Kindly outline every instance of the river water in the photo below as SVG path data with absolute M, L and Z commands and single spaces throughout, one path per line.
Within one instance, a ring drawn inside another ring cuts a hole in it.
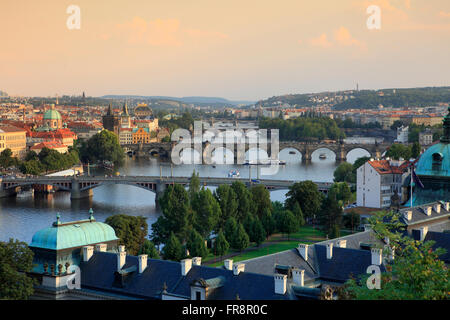
M 24 198 L 13 197 L 0 199 L 0 241 L 6 241 L 10 238 L 18 239 L 30 243 L 35 232 L 39 230 L 50 226 L 55 220 L 56 214 L 60 213 L 62 222 L 87 219 L 89 208 L 93 208 L 96 221 L 104 221 L 109 216 L 114 214 L 141 215 L 147 217 L 149 228 L 151 234 L 151 224 L 155 222 L 160 214 L 155 207 L 155 194 L 140 188 L 126 185 L 105 185 L 94 189 L 92 198 L 71 201 L 69 192 L 58 192 L 46 195 L 38 194 Z M 238 169 L 241 177 L 248 178 L 250 169 L 254 180 L 257 176 L 255 167 L 236 165 L 217 165 L 215 169 L 212 165 L 189 165 L 173 166 L 172 170 L 169 162 L 161 162 L 157 159 L 127 158 L 123 167 L 118 170 L 123 175 L 146 175 L 159 176 L 162 169 L 162 176 L 190 176 L 195 169 L 201 176 L 210 177 L 226 177 L 231 169 Z M 320 149 L 313 153 L 311 163 L 302 163 L 300 153 L 291 154 L 295 149 L 285 149 L 280 152 L 279 159 L 287 161 L 286 166 L 280 166 L 277 174 L 272 176 L 260 176 L 261 179 L 311 180 L 319 182 L 333 182 L 333 171 L 337 166 L 334 153 L 326 149 Z M 366 151 L 358 148 L 349 153 L 347 161 L 352 163 L 360 157 L 369 155 Z M 277 190 L 271 192 L 272 201 L 284 201 L 287 190 Z M 325 154 L 327 159 L 319 159 L 319 154 Z

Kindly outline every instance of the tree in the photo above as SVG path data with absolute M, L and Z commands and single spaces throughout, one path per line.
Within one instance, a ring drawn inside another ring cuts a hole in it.
M 33 253 L 25 242 L 21 242 L 17 240 L 10 239 L 9 242 L 0 242 L 0 300 L 26 300 L 33 294 L 35 281 L 27 275 L 27 272 L 31 272 L 33 265 Z
M 403 121 L 399 120 L 395 120 L 393 124 L 392 124 L 390 128 L 391 128 L 391 130 L 397 131 L 398 128 L 404 125 Z
M 337 182 L 344 182 L 355 183 L 356 179 L 356 177 L 354 173 L 353 172 L 353 165 L 349 163 L 345 162 L 343 162 L 335 169 L 334 174 L 334 181 Z
M 353 196 L 351 191 L 347 183 L 345 182 L 340 182 L 338 183 L 334 183 L 331 187 L 329 191 L 329 194 L 333 194 L 331 195 L 337 200 L 341 202 L 341 205 L 345 205 L 344 206 L 350 202 Z
M 174 233 L 175 232 L 171 232 L 169 237 L 163 249 L 163 253 L 164 259 L 168 260 L 179 261 L 184 258 L 183 250 L 182 246 L 179 240 Z
M 20 164 L 19 169 L 22 173 L 27 174 L 36 175 L 40 175 L 43 171 L 44 173 L 44 169 L 41 163 L 37 160 L 28 160 L 30 161 L 25 161 Z
M 279 231 L 288 235 L 288 241 L 289 239 L 289 235 L 294 232 L 298 231 L 299 226 L 298 225 L 298 220 L 290 210 L 285 210 L 283 211 L 277 215 L 277 223 Z
M 189 251 L 190 256 L 193 257 L 206 257 L 208 254 L 208 250 L 205 245 L 205 241 L 199 233 L 194 229 L 193 228 L 190 234 L 190 237 L 188 238 L 186 246 Z
M 35 160 L 39 160 L 38 155 L 35 151 L 32 150 L 27 152 L 25 157 L 25 161 Z
M 251 191 L 253 201 L 254 211 L 258 217 L 259 218 L 261 218 L 265 209 L 267 208 L 272 209 L 272 203 L 270 199 L 270 192 L 266 189 L 264 185 L 260 184 L 253 186 L 250 191 Z
M 266 236 L 266 233 L 264 228 L 259 218 L 255 218 L 252 223 L 251 229 L 250 240 L 250 241 L 255 242 L 258 247 L 259 247 L 261 243 L 265 240 Z
M 386 157 L 390 157 L 394 159 L 398 160 L 401 158 L 406 159 L 410 159 L 411 157 L 411 148 L 408 146 L 402 144 L 396 143 L 395 143 L 388 149 L 386 153 Z
M 194 212 L 194 227 L 203 237 L 207 237 L 217 226 L 221 215 L 221 211 L 220 206 L 216 199 L 212 193 L 209 189 L 203 189 L 193 195 L 192 208 Z
M 338 237 L 340 232 L 340 228 L 342 221 L 342 215 L 343 211 L 342 206 L 336 198 L 332 192 L 323 202 L 321 211 L 319 217 L 320 222 L 323 226 L 326 233 L 332 238 Z
M 191 201 L 193 200 L 195 195 L 200 191 L 200 184 L 199 175 L 198 171 L 196 174 L 195 170 L 194 170 L 190 179 L 189 186 L 189 197 Z
M 261 221 L 265 231 L 265 235 L 267 239 L 275 230 L 276 228 L 276 223 L 271 212 L 268 208 L 266 208 L 263 213 L 263 215 L 261 219 Z
M 356 178 L 357 170 L 358 169 L 368 161 L 370 160 L 370 157 L 360 157 L 354 162 L 353 167 L 353 173 L 355 176 Z
M 140 250 L 139 253 L 140 254 L 144 254 L 148 255 L 149 258 L 156 259 L 160 259 L 160 257 L 158 251 L 155 246 L 150 240 L 146 239 L 142 245 Z
M 386 263 L 386 271 L 381 274 L 380 290 L 370 290 L 366 285 L 368 278 L 367 274 L 356 279 L 352 279 L 347 282 L 344 288 L 343 298 L 362 300 L 434 300 L 443 299 L 448 300 L 450 296 L 450 287 L 449 270 L 439 256 L 445 253 L 444 249 L 439 248 L 433 249 L 434 241 L 416 241 L 403 233 L 405 226 L 399 222 L 400 214 L 393 212 L 380 212 L 370 218 L 370 225 L 380 239 L 389 238 L 388 250 L 383 250 L 383 255 L 389 256 L 391 251 L 395 251 L 395 258 Z
M 230 244 L 232 244 L 233 238 L 235 233 L 237 229 L 237 224 L 236 220 L 232 217 L 231 217 L 226 221 L 224 229 L 224 234 L 227 240 Z
M 146 217 L 140 216 L 132 216 L 121 214 L 115 214 L 117 215 L 110 216 L 104 221 L 113 228 L 116 234 L 119 239 L 119 243 L 125 246 L 127 252 L 132 255 L 137 255 L 141 249 L 146 239 L 148 231 L 148 225 L 146 221 Z
M 224 255 L 227 253 L 230 247 L 230 246 L 223 232 L 221 231 L 220 231 L 216 239 L 215 244 L 215 254 L 222 257 Z
M 305 222 L 302 211 L 301 210 L 300 205 L 296 202 L 292 211 L 297 220 L 298 226 L 300 227 L 304 225 L 305 223 Z
M 359 226 L 361 222 L 361 218 L 359 214 L 355 213 L 353 210 L 348 213 L 344 215 L 343 214 L 342 222 L 344 227 L 348 229 L 354 230 Z
M 233 238 L 231 242 L 232 247 L 237 250 L 241 251 L 248 247 L 249 245 L 249 237 L 241 223 L 239 223 L 234 233 Z
M 123 164 L 125 157 L 124 151 L 123 150 L 119 143 L 118 137 L 112 132 L 105 129 L 91 137 L 86 144 L 81 144 L 78 149 L 81 156 L 81 158 L 84 162 L 109 161 L 113 162 L 115 166 L 119 166 Z
M 411 148 L 411 157 L 416 159 L 417 158 L 420 156 L 421 151 L 421 147 L 418 141 L 414 142 Z
M 230 186 L 226 185 L 221 185 L 215 190 L 214 194 L 220 206 L 222 215 L 219 220 L 219 229 L 224 227 L 226 221 L 231 217 L 236 218 L 237 215 L 238 203 L 237 197 L 234 191 Z
M 152 241 L 157 244 L 164 243 L 166 242 L 171 232 L 173 232 L 178 237 L 183 240 L 186 238 L 186 234 L 189 227 L 192 226 L 193 214 L 190 206 L 188 193 L 182 185 L 176 184 L 167 187 L 167 188 L 159 200 L 158 199 L 162 213 L 162 214 L 152 226 L 153 231 L 152 236 Z
M 300 205 L 304 217 L 312 217 L 318 213 L 320 209 L 322 200 L 322 196 L 318 189 L 317 185 L 311 181 L 303 181 L 294 184 L 289 188 L 289 192 L 286 194 L 287 198 L 285 202 L 287 208 L 292 210 L 296 202 Z
M 17 158 L 13 157 L 12 158 L 12 153 L 11 149 L 7 148 L 0 153 L 0 166 L 4 168 L 7 168 L 12 166 L 17 165 L 18 161 Z
M 238 204 L 237 208 L 236 217 L 237 222 L 242 222 L 249 213 L 253 213 L 255 209 L 255 205 L 254 204 L 255 200 L 252 195 L 248 189 L 245 184 L 239 181 L 235 181 L 231 186 L 232 189 L 236 195 L 237 199 L 237 204 Z

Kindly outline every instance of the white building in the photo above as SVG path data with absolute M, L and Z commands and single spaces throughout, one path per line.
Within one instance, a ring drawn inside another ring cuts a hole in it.
M 397 129 L 397 140 L 395 140 L 399 143 L 403 143 L 404 144 L 408 143 L 409 127 L 407 126 L 402 126 L 398 128 Z
M 419 144 L 422 146 L 427 146 L 432 144 L 433 142 L 433 134 L 430 129 L 427 128 L 425 131 L 419 133 Z
M 396 192 L 401 199 L 402 196 L 402 184 L 404 180 L 408 175 L 409 161 L 399 160 L 372 160 L 372 159 L 357 169 L 357 206 L 372 208 L 388 208 L 391 204 L 391 198 Z M 407 199 L 402 199 L 402 203 Z

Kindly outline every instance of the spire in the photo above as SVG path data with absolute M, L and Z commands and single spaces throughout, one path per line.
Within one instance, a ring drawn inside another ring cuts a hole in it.
M 125 103 L 123 107 L 123 114 L 124 116 L 128 116 L 129 115 L 127 106 L 127 102 L 125 100 Z
M 107 110 L 107 115 L 112 115 L 113 113 L 112 109 L 112 105 L 110 101 L 108 111 Z
M 450 143 L 450 106 L 448 109 L 449 113 L 444 117 L 443 124 L 443 128 L 444 134 L 441 138 L 440 141 L 443 143 Z
M 94 221 L 95 221 L 93 209 L 91 207 L 89 211 L 90 216 L 89 219 L 91 222 Z

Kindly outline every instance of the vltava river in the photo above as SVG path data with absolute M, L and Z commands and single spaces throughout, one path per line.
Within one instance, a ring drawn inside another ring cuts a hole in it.
M 55 220 L 56 213 L 60 213 L 62 222 L 87 219 L 89 208 L 93 208 L 95 218 L 99 221 L 104 221 L 108 216 L 119 213 L 131 215 L 141 215 L 147 217 L 149 228 L 151 234 L 151 224 L 155 222 L 160 214 L 155 207 L 155 195 L 151 192 L 136 187 L 124 185 L 106 185 L 94 189 L 94 196 L 90 199 L 71 201 L 69 192 L 58 192 L 47 195 L 36 194 L 27 198 L 19 198 L 15 197 L 0 199 L 0 241 L 7 241 L 10 237 L 30 243 L 33 235 L 36 231 L 50 226 Z M 287 161 L 287 165 L 279 167 L 277 175 L 260 177 L 265 179 L 310 180 L 321 182 L 333 182 L 333 173 L 337 165 L 334 154 L 330 151 L 325 149 L 316 151 L 311 162 L 307 164 L 301 162 L 301 155 L 289 153 L 294 149 L 285 149 L 280 152 L 280 159 Z M 162 176 L 170 176 L 172 171 L 169 163 L 160 162 L 156 159 L 135 159 L 127 158 L 124 166 L 118 170 L 121 174 L 130 175 L 160 175 L 160 165 L 162 165 Z M 226 177 L 231 169 L 239 170 L 241 177 L 249 178 L 249 166 L 227 165 L 217 165 L 215 169 L 210 165 L 181 165 L 183 166 L 173 166 L 173 176 L 190 176 L 194 168 L 202 176 Z M 349 153 L 347 161 L 353 163 L 357 158 L 368 155 L 367 151 L 356 149 Z M 284 201 L 286 190 L 271 191 L 271 197 L 273 201 Z M 252 177 L 256 179 L 256 169 L 252 166 Z M 319 159 L 319 154 L 326 154 L 327 159 L 323 160 Z

